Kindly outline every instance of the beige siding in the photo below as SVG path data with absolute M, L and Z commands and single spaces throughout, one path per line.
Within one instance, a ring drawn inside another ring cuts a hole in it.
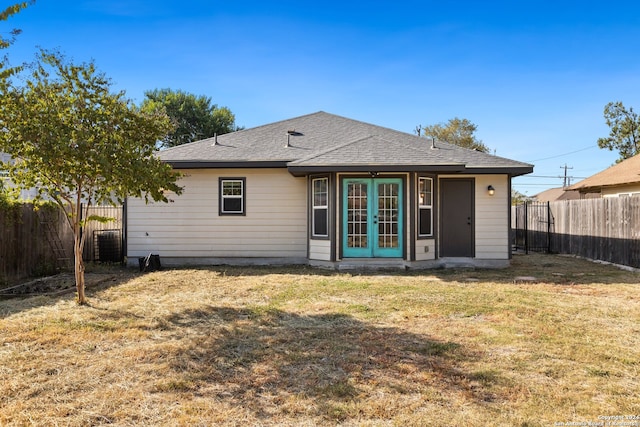
M 435 239 L 427 239 L 425 240 L 416 240 L 416 260 L 418 261 L 435 260 Z
M 509 194 L 508 177 L 504 175 L 481 175 L 476 177 L 475 199 L 476 203 L 475 220 L 476 259 L 509 259 L 509 225 L 508 220 L 509 208 L 508 204 Z M 495 189 L 495 194 L 491 197 L 486 189 L 491 184 Z
M 621 195 L 628 196 L 632 195 L 636 196 L 640 194 L 640 184 L 636 184 L 632 185 L 625 185 L 612 187 L 608 188 L 606 187 L 602 188 L 602 192 L 601 193 L 602 197 L 618 197 Z
M 127 244 L 129 257 L 141 257 L 153 252 L 165 257 L 307 257 L 306 178 L 293 178 L 285 169 L 230 169 L 213 171 L 204 169 L 182 171 L 187 175 L 179 182 L 184 188 L 183 195 L 171 197 L 172 203 L 153 203 L 146 206 L 141 199 L 129 199 L 128 204 L 128 237 Z M 246 178 L 246 216 L 219 216 L 218 177 Z
M 330 240 L 309 240 L 309 259 L 315 260 L 326 261 L 330 261 L 331 257 L 331 244 Z

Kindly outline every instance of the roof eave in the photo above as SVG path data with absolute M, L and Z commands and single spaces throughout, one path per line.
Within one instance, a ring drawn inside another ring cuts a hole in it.
M 240 160 L 236 161 L 217 161 L 195 160 L 162 160 L 166 163 L 170 164 L 174 169 L 208 169 L 219 168 L 223 169 L 234 168 L 286 168 L 288 161 L 244 161 Z
M 368 173 L 409 172 L 437 172 L 458 173 L 464 169 L 464 165 L 436 165 L 432 166 L 418 165 L 377 165 L 373 164 L 370 165 L 289 165 L 288 169 L 291 174 L 295 176 L 302 176 L 315 173 L 342 172 L 364 172 Z
M 640 181 L 630 181 L 632 182 L 615 183 L 611 184 L 591 185 L 587 185 L 587 186 L 576 184 L 568 188 L 568 190 L 573 191 L 578 191 L 581 193 L 596 193 L 601 192 L 602 189 L 609 188 L 620 187 L 630 185 L 635 185 L 640 184 Z
M 293 176 L 302 176 L 313 173 L 340 172 L 425 172 L 433 173 L 506 174 L 513 176 L 519 176 L 533 172 L 533 166 L 511 167 L 467 167 L 463 164 L 420 164 L 416 165 L 408 164 L 395 165 L 391 164 L 366 164 L 317 165 L 296 165 L 284 160 L 270 161 L 248 161 L 244 160 L 230 161 L 184 160 L 163 160 L 175 169 L 210 169 L 217 168 L 221 169 L 238 168 L 287 168 Z
M 502 167 L 480 168 L 466 168 L 464 164 L 408 165 L 373 165 L 289 165 L 288 169 L 291 174 L 295 176 L 301 176 L 314 173 L 343 172 L 405 172 L 451 173 L 460 174 L 466 173 L 473 174 L 507 174 L 513 176 L 524 175 L 533 171 L 533 166 L 521 167 Z
M 533 172 L 533 166 L 527 165 L 528 166 L 496 167 L 469 167 L 465 169 L 464 173 L 477 174 L 507 174 L 514 177 L 525 175 Z

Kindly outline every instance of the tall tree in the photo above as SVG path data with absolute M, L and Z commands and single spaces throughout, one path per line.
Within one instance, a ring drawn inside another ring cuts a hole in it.
M 202 139 L 231 132 L 237 130 L 235 123 L 235 115 L 226 107 L 219 107 L 212 103 L 211 98 L 201 95 L 199 96 L 181 91 L 176 91 L 169 89 L 156 89 L 145 92 L 145 99 L 142 104 L 142 109 L 146 111 L 152 111 L 163 108 L 171 119 L 175 127 L 174 131 L 169 133 L 161 141 L 163 149 Z
M 154 155 L 156 143 L 171 129 L 170 119 L 163 113 L 143 112 L 124 97 L 124 92 L 112 93 L 110 80 L 97 71 L 93 63 L 77 65 L 66 63 L 60 55 L 42 51 L 23 86 L 16 86 L 6 79 L 0 80 L 0 129 L 0 150 L 11 155 L 12 160 L 0 166 L 7 169 L 16 189 L 36 188 L 39 194 L 36 201 L 46 197 L 54 201 L 65 211 L 74 236 L 75 274 L 78 302 L 85 305 L 83 250 L 86 235 L 80 232 L 86 221 L 102 219 L 86 216 L 86 210 L 93 204 L 120 204 L 129 196 L 167 202 L 167 192 L 181 193 L 181 189 L 176 183 L 178 177 L 169 165 L 163 163 Z
M 441 123 L 425 127 L 420 126 L 416 128 L 416 132 L 420 135 L 421 130 L 424 137 L 433 138 L 452 144 L 467 148 L 487 153 L 491 150 L 475 136 L 475 131 L 477 130 L 477 126 L 467 119 L 461 119 L 456 117 L 451 119 L 445 124 Z
M 618 150 L 620 157 L 617 162 L 621 161 L 640 153 L 640 117 L 635 113 L 631 107 L 625 108 L 622 102 L 609 102 L 604 109 L 604 115 L 606 123 L 610 128 L 610 133 L 608 137 L 598 138 L 597 143 L 600 148 L 605 148 L 611 151 Z

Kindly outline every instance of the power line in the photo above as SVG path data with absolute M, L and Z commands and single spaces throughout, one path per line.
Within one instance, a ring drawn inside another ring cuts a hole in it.
M 581 149 L 566 153 L 553 156 L 539 159 L 531 160 L 527 160 L 528 163 L 532 163 L 534 162 L 546 160 L 553 159 L 569 155 L 588 150 L 595 148 L 598 148 L 595 146 L 590 146 Z
M 562 176 L 556 176 L 558 175 L 553 176 L 533 175 L 525 175 L 517 177 L 518 179 L 523 178 L 554 178 L 552 179 L 562 178 Z M 569 178 L 576 179 L 584 179 L 587 177 L 582 177 L 572 176 Z

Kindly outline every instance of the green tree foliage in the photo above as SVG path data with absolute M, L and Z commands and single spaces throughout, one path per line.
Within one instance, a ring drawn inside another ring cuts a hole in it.
M 432 138 L 462 147 L 487 153 L 490 151 L 488 147 L 475 137 L 475 132 L 478 127 L 467 119 L 461 119 L 456 117 L 451 119 L 445 124 L 438 124 L 429 126 L 422 128 L 420 125 L 417 129 L 418 132 L 422 131 L 423 135 L 428 138 Z
M 31 2 L 21 2 L 13 5 L 6 8 L 0 12 L 0 21 L 6 21 L 12 16 L 16 14 L 23 9 L 27 7 L 29 3 L 34 3 L 33 1 Z M 14 41 L 16 36 L 22 32 L 18 29 L 13 29 L 9 32 L 10 38 L 0 35 L 0 48 L 3 49 L 9 47 Z
M 5 171 L 3 170 L 1 161 L 2 157 L 0 152 L 0 208 L 9 206 L 14 204 L 15 201 L 11 199 L 5 180 Z M 6 21 L 12 16 L 16 14 L 29 5 L 35 3 L 35 0 L 28 2 L 21 2 L 7 7 L 2 11 L 0 13 L 0 21 Z M 21 30 L 15 28 L 6 32 L 0 33 L 0 49 L 5 49 L 9 47 L 14 43 L 16 36 L 20 34 Z M 6 79 L 20 70 L 20 68 L 15 68 L 9 67 L 7 54 L 0 58 L 0 79 Z M 4 33 L 9 34 L 9 37 L 3 36 Z
M 21 2 L 8 7 L 0 12 L 0 21 L 7 21 L 12 16 L 16 14 L 29 5 L 35 3 L 35 1 L 31 1 L 29 2 Z M 13 29 L 9 31 L 0 33 L 0 49 L 6 49 L 14 43 L 16 36 L 21 33 L 21 29 Z M 18 68 L 12 68 L 8 66 L 8 59 L 6 55 L 0 58 L 0 77 L 6 78 L 20 70 Z M 4 36 L 1 34 L 9 34 L 9 37 Z
M 530 200 L 530 198 L 524 194 L 512 188 L 511 193 L 511 202 L 513 206 L 521 204 Z
M 617 150 L 620 155 L 619 162 L 640 153 L 640 117 L 633 110 L 633 108 L 625 108 L 622 102 L 609 102 L 604 109 L 604 115 L 606 123 L 610 128 L 610 136 L 597 139 L 598 147 L 609 149 L 610 151 Z
M 198 96 L 178 90 L 164 89 L 157 89 L 145 92 L 145 99 L 141 106 L 144 111 L 152 111 L 164 109 L 174 125 L 174 131 L 167 134 L 161 141 L 161 148 L 167 148 L 211 137 L 215 134 L 219 135 L 237 130 L 235 123 L 235 115 L 226 107 L 219 107 L 211 102 L 211 98 L 202 95 Z
M 180 194 L 181 189 L 176 183 L 178 176 L 168 164 L 164 164 L 154 155 L 156 143 L 172 128 L 167 114 L 156 112 L 143 112 L 124 97 L 124 92 L 111 93 L 109 79 L 97 71 L 93 63 L 77 65 L 67 63 L 57 54 L 42 51 L 23 86 L 18 86 L 4 78 L 0 82 L 0 129 L 0 150 L 10 154 L 13 159 L 0 166 L 6 168 L 16 190 L 34 188 L 38 190 L 37 201 L 49 198 L 65 210 L 74 236 L 75 276 L 79 303 L 85 305 L 83 251 L 85 236 L 80 229 L 86 221 L 102 219 L 85 216 L 80 210 L 96 204 L 120 204 L 128 197 L 140 197 L 149 200 L 168 202 L 167 192 Z

